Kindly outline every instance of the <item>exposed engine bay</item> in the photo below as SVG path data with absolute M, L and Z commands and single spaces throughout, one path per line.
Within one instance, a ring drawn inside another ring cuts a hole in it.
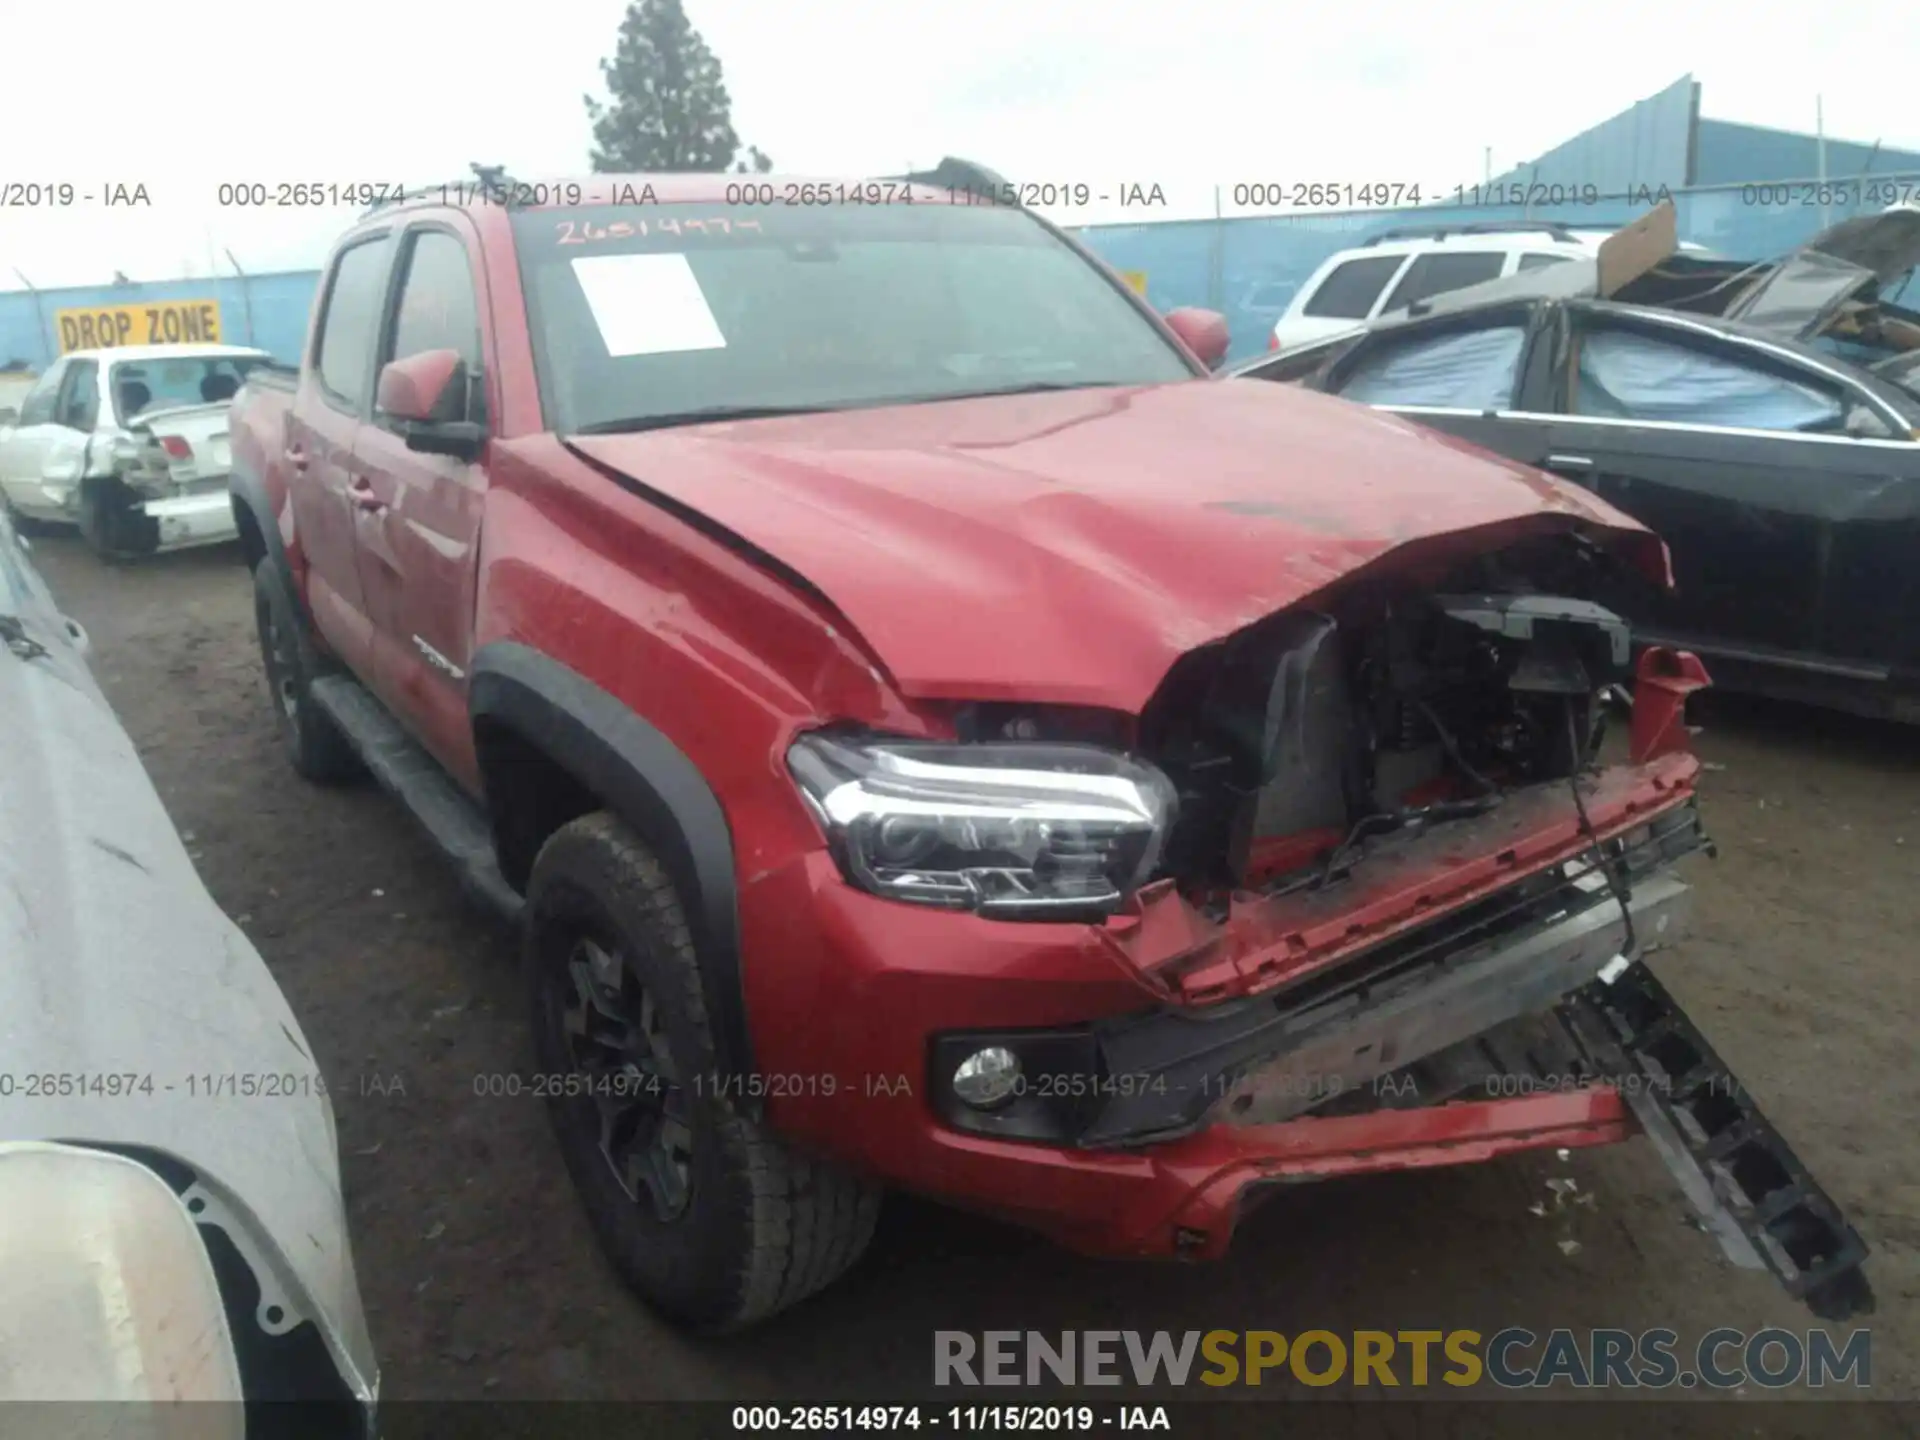
M 1369 837 L 1489 813 L 1509 788 L 1569 777 L 1592 757 L 1602 734 L 1604 692 L 1630 675 L 1631 645 L 1626 622 L 1596 603 L 1539 590 L 1515 571 L 1511 557 L 1495 556 L 1424 592 L 1376 582 L 1328 599 L 1316 608 L 1273 616 L 1176 665 L 1142 724 L 1142 747 L 1172 779 L 1180 796 L 1179 817 L 1164 857 L 1164 870 L 1192 893 L 1331 881 Z M 1587 559 L 1574 537 L 1562 537 L 1561 561 Z

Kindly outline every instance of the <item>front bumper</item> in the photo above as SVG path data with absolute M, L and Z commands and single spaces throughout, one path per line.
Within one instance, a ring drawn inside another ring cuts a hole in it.
M 1367 1089 L 1399 1069 L 1523 1017 L 1543 1012 L 1596 978 L 1612 959 L 1637 946 L 1640 954 L 1672 942 L 1684 930 L 1690 890 L 1665 868 L 1707 843 L 1691 803 L 1651 824 L 1637 844 L 1621 847 L 1617 861 L 1630 886 L 1631 939 L 1622 906 L 1597 867 L 1575 864 L 1530 880 L 1370 952 L 1362 961 L 1280 995 L 1201 1011 L 1171 1009 L 1094 1026 L 1106 1074 L 1162 1077 L 1166 1084 L 1125 1088 L 1107 1099 L 1076 1139 L 1081 1146 L 1139 1143 L 1216 1123 L 1256 1124 L 1283 1121 Z
M 228 491 L 223 481 L 219 489 L 200 493 L 145 500 L 140 506 L 141 512 L 156 523 L 161 551 L 232 540 L 238 532 Z
M 1004 1110 L 960 1118 L 942 1086 L 956 1056 L 986 1043 L 1021 1044 L 1020 1034 L 966 1035 L 930 1066 L 929 1089 L 954 1131 L 997 1127 L 1013 1145 L 997 1152 L 999 1164 L 1013 1166 L 1042 1129 L 1076 1126 L 1047 1145 L 1046 1167 L 1072 1166 L 1072 1157 L 1137 1157 L 1136 1167 L 1110 1169 L 1098 1214 L 1076 1213 L 1042 1225 L 1070 1247 L 1107 1253 L 1218 1256 L 1249 1203 L 1275 1185 L 1347 1174 L 1474 1162 L 1519 1149 L 1606 1144 L 1634 1133 L 1635 1122 L 1610 1082 L 1586 1066 L 1554 1012 L 1563 1000 L 1593 984 L 1630 945 L 1620 901 L 1595 870 L 1585 868 L 1515 887 L 1497 902 L 1443 918 L 1311 987 L 1200 1010 L 1165 1009 L 1090 1025 L 1098 1080 L 1077 1092 L 1070 1077 L 1029 1075 L 1029 1085 L 1067 1102 L 1021 1096 Z M 1627 904 L 1639 953 L 1671 943 L 1683 930 L 1689 890 L 1666 869 L 1673 859 L 1706 845 L 1693 806 L 1670 812 L 1617 858 L 1632 887 Z
M 1515 1018 L 1534 1017 L 1595 978 L 1626 946 L 1618 900 L 1585 869 L 1591 842 L 1554 809 L 1517 803 L 1503 819 L 1445 826 L 1321 895 L 1246 901 L 1210 946 L 1151 914 L 1090 926 L 993 922 L 881 901 L 846 887 L 826 855 L 756 878 L 741 906 L 747 952 L 781 958 L 747 967 L 749 1014 L 810 1014 L 808 1026 L 754 1026 L 768 1117 L 781 1133 L 896 1185 L 1024 1223 L 1084 1252 L 1137 1255 L 1220 1254 L 1246 1196 L 1282 1180 L 1476 1161 L 1511 1150 L 1610 1143 L 1633 1133 L 1634 1119 L 1603 1078 L 1567 1090 L 1561 1073 L 1514 1080 L 1506 1070 L 1423 1104 L 1379 1103 L 1375 1080 Z M 1704 843 L 1692 799 L 1693 757 L 1677 755 L 1611 771 L 1586 802 L 1595 830 L 1632 872 L 1634 931 L 1641 946 L 1675 936 L 1686 893 L 1663 867 Z M 1045 1107 L 1025 1103 L 957 1125 L 943 1045 L 1067 1036 L 1093 1051 L 1095 1060 Z M 1198 1002 L 1192 990 L 1223 988 L 1223 973 L 1239 982 L 1227 998 Z

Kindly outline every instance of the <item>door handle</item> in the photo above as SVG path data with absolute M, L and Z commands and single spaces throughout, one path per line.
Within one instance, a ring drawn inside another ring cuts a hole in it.
M 308 466 L 307 456 L 303 448 L 297 445 L 288 445 L 283 452 L 283 456 L 294 471 L 298 473 L 304 473 Z
M 1591 471 L 1594 463 L 1590 457 L 1566 454 L 1548 454 L 1546 468 L 1558 470 Z
M 355 507 L 365 512 L 376 513 L 385 511 L 388 507 L 377 495 L 368 480 L 362 475 L 353 479 L 348 488 L 348 495 Z

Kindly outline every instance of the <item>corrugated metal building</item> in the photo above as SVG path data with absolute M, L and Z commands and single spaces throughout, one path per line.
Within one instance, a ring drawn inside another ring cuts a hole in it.
M 1884 209 L 1888 196 L 1920 198 L 1920 153 L 1700 117 L 1700 87 L 1689 76 L 1481 187 L 1468 201 L 1415 208 L 1086 227 L 1080 234 L 1115 267 L 1144 275 L 1148 299 L 1161 309 L 1194 304 L 1223 311 L 1230 321 L 1235 358 L 1259 352 L 1292 293 L 1324 258 L 1382 228 L 1413 223 L 1555 219 L 1610 229 L 1640 213 L 1663 191 L 1675 196 L 1681 238 L 1731 255 L 1764 258 L 1789 248 L 1848 215 Z M 38 368 L 62 348 L 61 312 L 69 312 L 68 341 L 77 338 L 75 316 L 111 306 L 213 301 L 224 340 L 261 346 L 285 361 L 297 358 L 318 276 L 302 272 L 0 295 L 0 369 L 15 361 Z M 1598 204 L 1550 202 L 1590 186 L 1602 197 Z M 1828 180 L 1823 193 L 1781 185 Z

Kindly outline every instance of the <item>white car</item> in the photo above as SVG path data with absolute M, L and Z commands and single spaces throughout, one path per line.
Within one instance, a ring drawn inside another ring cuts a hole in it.
M 1531 269 L 1593 257 L 1613 229 L 1570 226 L 1559 222 L 1498 222 L 1483 224 L 1439 224 L 1391 229 L 1330 257 L 1302 285 L 1273 328 L 1268 351 L 1283 350 L 1348 331 L 1428 297 Z M 1699 246 L 1682 244 L 1683 253 L 1704 253 Z
M 6 517 L 0 517 L 0 896 L 0 1311 L 0 1433 L 9 1440 L 310 1435 L 366 1440 L 375 1433 L 378 1382 L 342 1197 L 333 1103 L 312 1046 L 257 948 L 213 901 L 125 729 L 89 672 L 85 629 L 61 613 Z
M 227 404 L 250 370 L 271 360 L 263 350 L 211 344 L 182 344 L 74 351 L 54 362 L 20 402 L 18 417 L 0 428 L 0 496 L 9 510 L 26 520 L 76 525 L 101 555 L 131 556 L 230 539 L 236 532 L 228 496 Z

